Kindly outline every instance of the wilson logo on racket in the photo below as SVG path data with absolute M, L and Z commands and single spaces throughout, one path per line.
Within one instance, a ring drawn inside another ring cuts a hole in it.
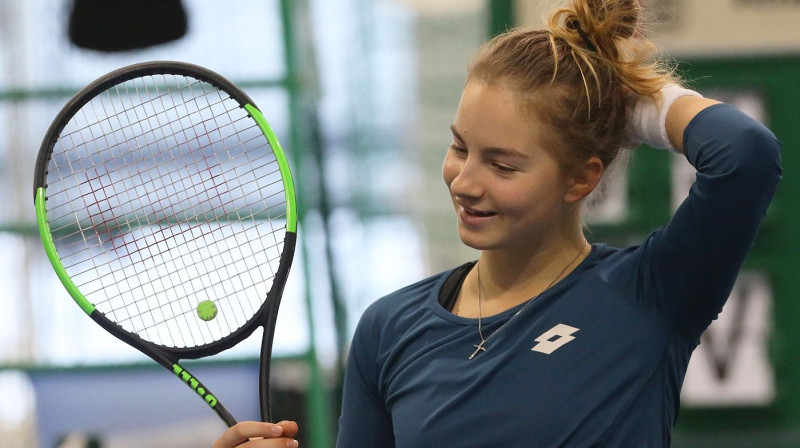
M 180 366 L 176 364 L 173 367 L 173 372 L 201 397 L 202 397 L 207 404 L 213 408 L 218 402 L 215 396 L 207 392 L 200 382 Z

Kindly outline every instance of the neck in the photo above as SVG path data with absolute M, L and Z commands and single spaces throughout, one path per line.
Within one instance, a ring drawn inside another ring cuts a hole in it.
M 480 256 L 481 276 L 486 303 L 497 302 L 497 310 L 513 306 L 539 294 L 564 278 L 590 253 L 589 245 L 581 233 L 580 237 L 566 240 L 540 248 L 540 250 L 525 254 L 512 254 L 507 251 L 483 251 Z

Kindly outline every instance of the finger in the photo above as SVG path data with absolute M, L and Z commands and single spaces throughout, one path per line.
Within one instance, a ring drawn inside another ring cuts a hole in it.
M 295 421 L 288 421 L 284 420 L 276 424 L 281 426 L 283 430 L 282 437 L 294 437 L 298 434 L 299 430 L 298 425 Z
M 295 439 L 281 437 L 279 438 L 272 438 L 268 439 L 260 438 L 252 439 L 244 444 L 238 446 L 235 448 L 297 448 L 299 445 Z
M 271 439 L 281 437 L 284 431 L 283 426 L 277 424 L 260 422 L 247 421 L 238 423 L 224 432 L 214 443 L 213 448 L 232 448 L 244 443 L 252 439 Z M 287 446 L 285 443 L 281 446 Z

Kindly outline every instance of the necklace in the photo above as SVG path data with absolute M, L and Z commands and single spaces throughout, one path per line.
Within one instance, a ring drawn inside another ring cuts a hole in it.
M 479 344 L 473 345 L 477 349 L 467 358 L 471 360 L 478 354 L 487 350 L 485 346 L 488 341 L 497 334 L 539 296 L 551 288 L 561 277 L 567 270 L 580 256 L 584 252 L 583 246 L 578 253 L 558 274 L 546 287 L 535 296 L 527 300 L 523 306 L 507 321 L 491 333 L 488 337 L 484 338 L 482 331 L 482 292 L 483 288 L 480 273 L 480 266 L 479 261 L 476 265 L 478 286 L 478 303 L 479 307 L 478 326 L 478 332 L 481 340 Z

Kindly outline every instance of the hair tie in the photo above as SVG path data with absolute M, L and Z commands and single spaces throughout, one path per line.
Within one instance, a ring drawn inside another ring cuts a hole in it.
M 587 48 L 593 53 L 597 53 L 597 49 L 596 47 L 589 38 L 587 34 L 585 33 L 577 20 L 571 20 L 568 24 L 571 28 L 576 30 L 584 42 Z

